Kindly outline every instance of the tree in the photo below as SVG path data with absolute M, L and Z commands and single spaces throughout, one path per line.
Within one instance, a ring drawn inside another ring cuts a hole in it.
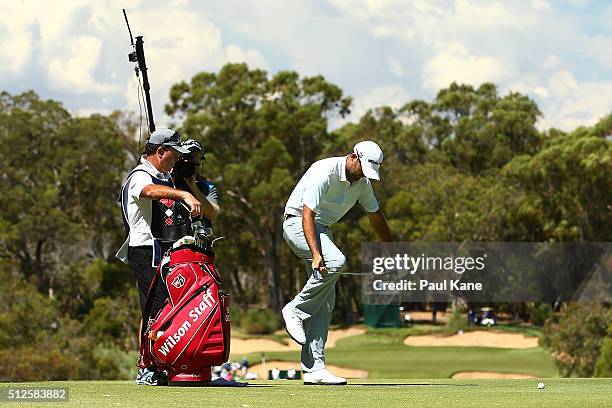
M 128 165 L 129 152 L 133 145 L 129 138 L 115 123 L 119 115 L 108 117 L 93 115 L 87 118 L 72 118 L 59 102 L 42 100 L 32 92 L 12 96 L 5 92 L 0 95 L 0 143 L 11 148 L 0 151 L 3 168 L 0 177 L 0 205 L 5 209 L 0 214 L 0 254 L 15 273 L 27 281 L 34 282 L 39 291 L 50 296 L 58 295 L 66 307 L 77 307 L 84 302 L 82 289 L 93 282 L 83 282 L 83 286 L 74 288 L 93 259 L 111 261 L 122 237 L 120 212 L 115 203 L 122 177 Z
M 223 197 L 222 211 L 217 230 L 230 236 L 230 244 L 219 246 L 220 264 L 234 276 L 241 276 L 233 281 L 234 285 L 253 277 L 266 284 L 257 287 L 256 300 L 277 310 L 281 308 L 284 300 L 283 287 L 288 292 L 288 270 L 280 265 L 290 265 L 289 254 L 282 238 L 282 218 L 284 205 L 294 185 L 310 164 L 318 158 L 329 135 L 327 131 L 327 121 L 330 116 L 345 113 L 351 102 L 350 98 L 343 97 L 341 90 L 320 76 L 300 78 L 296 72 L 282 71 L 270 78 L 261 70 L 249 70 L 245 64 L 226 64 L 219 73 L 201 73 L 194 76 L 189 83 L 183 82 L 174 85 L 170 92 L 171 103 L 166 106 L 166 112 L 176 118 L 183 120 L 182 131 L 189 137 L 199 139 L 209 151 L 205 169 L 220 186 Z
M 612 147 L 609 137 L 612 133 L 612 114 L 591 128 L 580 128 L 568 134 L 553 129 L 546 134 L 543 148 L 532 156 L 518 156 L 504 168 L 504 175 L 515 185 L 521 187 L 526 194 L 525 210 L 539 214 L 533 235 L 525 239 L 536 241 L 548 240 L 561 241 L 608 241 L 612 227 L 611 207 L 612 197 Z
M 557 315 L 547 321 L 544 327 L 543 334 L 540 344 L 553 352 L 558 366 L 563 376 L 589 377 L 593 375 L 609 326 L 612 325 L 612 310 L 599 304 L 583 304 L 576 303 L 566 305 Z
M 447 88 L 439 91 L 434 102 L 430 104 L 422 101 L 415 101 L 405 104 L 400 110 L 406 121 L 416 127 L 429 147 L 440 148 L 439 160 L 446 162 L 463 171 L 480 176 L 488 171 L 499 169 L 518 154 L 530 154 L 536 151 L 539 145 L 539 133 L 535 127 L 536 120 L 541 113 L 535 103 L 526 96 L 516 93 L 511 93 L 503 97 L 498 96 L 496 86 L 490 83 L 482 84 L 477 90 L 469 85 L 460 85 L 453 83 Z

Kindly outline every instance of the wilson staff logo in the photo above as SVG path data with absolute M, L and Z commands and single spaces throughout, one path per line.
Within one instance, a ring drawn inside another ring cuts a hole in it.
M 180 274 L 174 278 L 172 282 L 172 285 L 176 288 L 178 289 L 184 286 L 186 279 L 181 275 Z

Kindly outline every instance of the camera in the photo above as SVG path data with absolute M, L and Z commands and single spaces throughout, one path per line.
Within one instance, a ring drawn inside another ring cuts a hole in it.
M 172 173 L 173 178 L 192 178 L 195 174 L 195 165 L 190 155 L 182 155 L 180 159 L 175 163 Z

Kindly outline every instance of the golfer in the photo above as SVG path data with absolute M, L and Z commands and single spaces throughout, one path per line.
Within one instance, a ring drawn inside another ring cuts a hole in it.
M 302 345 L 301 364 L 304 375 L 304 384 L 345 385 L 346 379 L 332 375 L 325 367 L 324 347 L 327 339 L 329 324 L 335 303 L 335 284 L 346 265 L 345 256 L 334 243 L 330 226 L 342 218 L 358 201 L 367 214 L 370 222 L 380 240 L 384 242 L 391 242 L 391 234 L 385 218 L 380 209 L 372 188 L 371 180 L 379 180 L 379 169 L 384 155 L 378 145 L 371 141 L 364 141 L 355 145 L 353 152 L 346 156 L 323 159 L 312 164 L 293 190 L 285 207 L 283 230 L 284 238 L 294 253 L 304 260 L 309 277 L 304 287 L 282 310 L 287 332 L 293 340 Z

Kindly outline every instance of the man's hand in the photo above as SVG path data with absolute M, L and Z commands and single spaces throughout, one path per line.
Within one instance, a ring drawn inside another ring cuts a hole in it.
M 316 213 L 305 205 L 303 206 L 302 225 L 304 235 L 313 258 L 312 263 L 312 268 L 320 273 L 322 272 L 326 272 L 325 262 L 322 256 L 316 237 L 316 229 L 314 219 Z
M 198 216 L 200 215 L 202 210 L 200 201 L 198 201 L 191 193 L 184 191 L 185 195 L 183 199 L 190 209 L 191 216 Z
M 320 254 L 316 254 L 318 255 L 313 256 L 312 267 L 315 270 L 319 271 L 319 273 L 322 273 L 327 271 L 324 260 Z
M 197 184 L 197 180 L 195 176 L 183 179 L 189 187 L 195 197 L 201 205 L 200 213 L 207 218 L 212 221 L 216 219 L 220 211 L 219 206 L 215 203 L 211 203 L 203 193 L 200 189 Z

